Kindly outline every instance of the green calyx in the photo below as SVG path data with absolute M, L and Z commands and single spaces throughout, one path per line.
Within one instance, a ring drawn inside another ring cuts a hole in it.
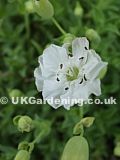
M 35 12 L 39 15 L 41 16 L 41 18 L 45 20 L 45 19 L 49 19 L 53 17 L 54 13 L 54 9 L 52 5 L 49 0 L 33 0 L 33 4 Z
M 67 81 L 72 81 L 77 79 L 78 78 L 79 70 L 75 65 L 73 68 L 69 68 L 66 75 Z
M 117 143 L 114 149 L 114 155 L 118 157 L 120 157 L 120 142 L 117 142 Z
M 25 8 L 28 13 L 34 13 L 34 9 L 33 2 L 30 0 L 29 0 L 25 2 Z
M 74 14 L 77 16 L 82 17 L 83 15 L 83 11 L 84 13 L 82 6 L 81 5 L 77 0 L 76 5 L 74 10 Z
M 68 33 L 66 34 L 65 35 L 63 41 L 63 43 L 68 43 L 72 44 L 72 42 L 75 38 L 75 35 L 71 34 L 72 33 Z
M 29 132 L 34 128 L 34 124 L 32 119 L 28 116 L 24 116 L 18 115 L 20 116 L 16 116 L 13 120 L 14 125 L 16 125 L 17 126 L 19 131 L 23 133 L 24 132 Z
M 86 118 L 82 118 L 75 126 L 73 130 L 73 135 L 79 135 L 83 136 L 84 132 L 84 127 L 88 128 L 92 126 L 95 120 L 95 118 L 93 117 L 84 117 Z
M 81 136 L 73 136 L 73 137 L 69 139 L 69 140 L 65 146 L 62 156 L 61 160 L 88 160 L 89 158 L 89 148 L 87 140 L 83 137 Z
M 92 42 L 98 43 L 99 44 L 101 40 L 101 38 L 96 30 L 95 30 L 91 28 L 87 30 L 86 33 L 86 37 Z
M 33 121 L 30 117 L 26 116 L 24 116 L 20 118 L 18 122 L 18 127 L 19 131 L 24 132 L 30 132 L 33 128 Z
M 28 151 L 30 153 L 33 151 L 34 147 L 34 143 L 30 142 L 32 143 L 30 143 L 26 141 L 23 141 L 19 143 L 18 148 L 19 152 L 21 150 Z
M 30 155 L 28 151 L 24 150 L 20 150 L 17 154 L 14 160 L 30 160 Z

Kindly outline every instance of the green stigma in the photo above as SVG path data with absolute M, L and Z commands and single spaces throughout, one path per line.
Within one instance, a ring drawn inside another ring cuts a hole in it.
M 79 70 L 76 66 L 73 67 L 68 69 L 66 76 L 67 80 L 68 81 L 72 81 L 77 79 L 78 78 Z

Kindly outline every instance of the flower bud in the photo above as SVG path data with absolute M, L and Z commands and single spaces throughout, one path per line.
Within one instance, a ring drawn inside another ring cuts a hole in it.
M 78 135 L 82 134 L 83 136 L 84 131 L 83 124 L 82 126 L 81 122 L 78 122 L 75 126 L 73 130 L 73 135 Z
M 75 15 L 78 16 L 82 17 L 83 13 L 83 9 L 78 1 L 77 0 L 76 6 L 74 12 Z
M 89 149 L 87 140 L 83 137 L 81 136 L 75 136 L 71 138 L 67 143 L 64 149 L 63 154 L 61 160 L 88 160 L 89 158 Z
M 54 9 L 52 5 L 49 1 L 50 0 L 33 0 L 34 9 L 37 14 L 41 16 L 42 19 L 49 19 L 53 17 L 54 13 Z
M 73 134 L 76 135 L 83 135 L 84 131 L 84 127 L 90 127 L 93 123 L 95 119 L 94 117 L 87 117 L 82 119 L 81 118 L 80 122 L 78 122 L 75 126 L 73 130 Z
M 107 66 L 103 68 L 100 72 L 98 78 L 103 79 L 105 76 L 107 72 Z
M 25 8 L 28 13 L 33 13 L 34 11 L 34 7 L 32 1 L 33 0 L 28 0 L 30 1 L 26 1 L 25 4 Z
M 22 116 L 18 121 L 18 127 L 19 131 L 24 132 L 30 132 L 33 128 L 33 121 L 30 117 L 26 116 Z
M 20 150 L 17 154 L 14 160 L 30 160 L 30 155 L 28 151 L 24 150 Z
M 14 90 L 9 91 L 9 95 L 11 98 L 14 97 L 19 97 L 23 96 L 23 94 L 20 90 L 16 89 L 12 89 Z
M 16 125 L 17 127 L 19 119 L 23 116 L 20 115 L 18 115 L 14 117 L 13 120 L 14 125 Z
M 20 142 L 18 146 L 18 150 L 25 150 L 29 151 L 30 154 L 33 150 L 34 148 L 34 143 L 30 142 L 32 143 L 30 143 L 26 141 L 21 141 L 23 142 Z
M 94 117 L 87 117 L 83 118 L 80 122 L 81 122 L 82 125 L 83 123 L 83 126 L 88 127 L 90 127 L 93 123 L 95 119 Z
M 120 142 L 118 143 L 117 143 L 116 147 L 114 149 L 114 155 L 120 157 Z
M 86 37 L 91 41 L 97 44 L 99 44 L 101 40 L 101 39 L 98 33 L 93 29 L 88 29 L 86 32 Z
M 73 40 L 75 37 L 73 34 L 68 33 L 66 34 L 65 35 L 63 42 L 63 43 L 67 43 L 71 44 Z
M 19 143 L 18 148 L 18 150 L 28 150 L 29 146 L 29 142 L 25 141 L 21 141 L 23 142 Z

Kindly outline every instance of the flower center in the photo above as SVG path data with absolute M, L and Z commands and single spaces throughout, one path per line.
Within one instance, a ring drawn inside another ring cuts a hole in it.
M 70 68 L 72 67 L 68 68 L 66 75 L 67 81 L 72 81 L 77 79 L 79 74 L 79 70 L 75 65 L 74 67 Z

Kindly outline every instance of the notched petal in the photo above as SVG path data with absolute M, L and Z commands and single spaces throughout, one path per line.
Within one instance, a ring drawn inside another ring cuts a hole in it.
M 75 38 L 77 39 L 73 40 L 72 45 L 72 50 L 74 55 L 76 56 L 80 56 L 81 54 L 81 56 L 85 54 L 85 50 L 89 50 L 89 42 L 86 37 L 81 37 L 83 38 Z

